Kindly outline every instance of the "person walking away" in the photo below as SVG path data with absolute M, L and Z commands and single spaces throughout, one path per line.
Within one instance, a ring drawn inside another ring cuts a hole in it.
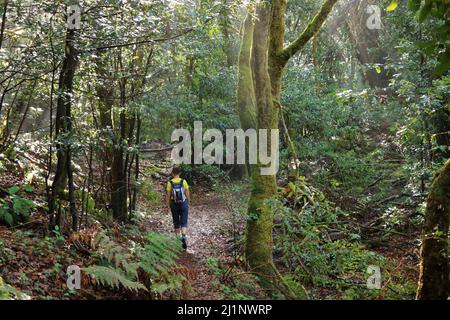
M 190 192 L 188 183 L 180 177 L 181 173 L 181 169 L 178 167 L 174 167 L 172 170 L 172 178 L 168 181 L 166 189 L 166 195 L 167 205 L 170 210 L 172 214 L 174 228 L 176 235 L 180 236 L 181 241 L 183 249 L 186 250 L 187 248 L 187 238 L 188 216 L 188 208 L 190 200 Z

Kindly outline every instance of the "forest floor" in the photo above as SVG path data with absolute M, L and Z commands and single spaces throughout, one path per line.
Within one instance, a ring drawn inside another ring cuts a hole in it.
M 233 259 L 230 255 L 229 248 L 230 240 L 231 220 L 231 214 L 217 195 L 209 192 L 201 191 L 199 195 L 193 192 L 193 199 L 190 205 L 189 212 L 188 245 L 188 250 L 181 253 L 179 264 L 192 271 L 191 274 L 191 290 L 182 298 L 189 299 L 221 299 L 222 295 L 216 278 L 212 271 L 208 266 L 208 259 L 214 257 L 225 263 L 232 263 Z M 146 227 L 148 231 L 158 231 L 164 233 L 172 230 L 173 226 L 170 212 L 166 208 L 153 213 Z
M 246 290 L 233 290 L 232 285 L 237 279 L 240 284 L 245 284 L 252 287 L 251 293 L 257 298 L 267 298 L 254 279 L 250 278 L 245 271 L 242 261 L 238 238 L 242 238 L 246 222 L 241 217 L 233 216 L 233 211 L 229 203 L 232 202 L 236 203 L 247 197 L 241 192 L 224 191 L 225 187 L 216 191 L 208 189 L 201 185 L 191 186 L 191 202 L 189 208 L 188 247 L 187 251 L 182 251 L 178 262 L 189 274 L 190 289 L 183 294 L 182 298 L 190 300 L 203 300 L 235 298 L 243 297 L 242 293 Z M 146 231 L 163 233 L 172 232 L 173 228 L 171 213 L 162 198 L 160 205 L 152 211 L 145 223 Z M 158 180 L 155 186 L 159 194 L 164 194 L 167 180 L 163 178 Z M 169 172 L 162 170 L 164 177 L 169 177 Z
M 246 195 L 240 191 L 209 190 L 195 184 L 192 188 L 192 201 L 189 214 L 188 250 L 181 253 L 178 263 L 184 269 L 188 283 L 187 288 L 178 295 L 162 295 L 162 299 L 258 299 L 267 297 L 257 284 L 254 278 L 246 272 L 242 257 L 243 237 L 246 219 L 236 215 L 229 203 L 245 202 Z M 66 271 L 69 264 L 84 267 L 95 264 L 95 257 L 76 250 L 66 234 L 47 235 L 46 213 L 42 208 L 33 214 L 28 224 L 14 228 L 0 227 L 0 276 L 9 284 L 19 289 L 33 299 L 128 299 L 145 298 L 145 293 L 137 295 L 123 290 L 106 289 L 85 281 L 81 290 L 75 291 L 67 289 L 66 281 L 67 277 Z M 417 275 L 418 251 L 413 239 L 417 238 L 417 229 L 406 230 L 406 234 L 398 233 L 376 238 L 377 241 L 363 241 L 362 245 L 386 257 L 389 261 L 389 269 L 388 277 L 382 281 L 395 295 L 402 296 L 402 283 L 416 283 Z M 158 203 L 151 203 L 147 200 L 140 199 L 141 206 L 139 210 L 145 214 L 130 237 L 130 232 L 117 225 L 111 227 L 112 234 L 117 242 L 124 244 L 138 234 L 143 235 L 149 232 L 171 233 L 173 228 L 170 214 L 162 199 L 168 172 L 164 172 L 157 179 L 153 179 L 154 192 L 160 195 Z M 306 288 L 316 291 L 315 298 L 342 298 L 341 293 L 331 288 Z M 9 177 L 3 176 L 4 186 L 24 184 L 14 174 Z M 43 199 L 45 195 L 37 193 L 32 196 Z M 371 216 L 376 221 L 377 217 Z
M 48 235 L 45 211 L 41 208 L 33 213 L 28 224 L 12 228 L 0 225 L 0 275 L 4 281 L 34 299 L 126 299 L 145 298 L 145 293 L 136 295 L 120 290 L 107 289 L 94 285 L 83 276 L 82 290 L 68 290 L 66 283 L 67 276 L 66 271 L 69 265 L 84 267 L 95 264 L 94 254 L 80 251 L 71 240 L 70 234 L 63 231 L 55 236 Z M 255 281 L 247 276 L 233 252 L 235 244 L 233 237 L 233 230 L 243 234 L 244 222 L 233 225 L 232 212 L 218 193 L 198 186 L 192 186 L 192 201 L 189 209 L 188 250 L 181 252 L 177 262 L 187 279 L 187 289 L 177 296 L 166 294 L 160 298 L 167 299 L 178 298 L 196 300 L 234 298 L 233 294 L 241 294 L 224 285 L 229 281 L 233 283 L 235 274 L 251 287 L 255 297 Z M 158 204 L 151 203 L 143 197 L 138 201 L 141 205 L 139 210 L 146 216 L 140 219 L 132 233 L 115 224 L 111 228 L 115 241 L 124 245 L 138 234 L 142 237 L 149 232 L 158 232 L 164 234 L 173 233 L 172 219 L 163 197 L 168 173 L 164 173 L 162 177 L 153 180 L 154 191 L 160 195 Z M 3 176 L 7 186 L 24 184 L 20 180 Z M 90 236 L 99 229 L 94 224 L 81 232 Z M 256 297 L 265 298 L 264 293 L 256 291 Z M 228 194 L 229 197 L 242 197 L 242 194 Z M 36 198 L 44 198 L 43 194 L 32 194 Z

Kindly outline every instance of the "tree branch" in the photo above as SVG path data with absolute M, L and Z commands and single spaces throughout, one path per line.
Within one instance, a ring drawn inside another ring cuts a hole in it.
M 338 0 L 326 0 L 321 7 L 319 11 L 304 30 L 296 40 L 292 42 L 289 46 L 284 49 L 278 54 L 278 58 L 285 64 L 292 56 L 301 50 L 314 35 L 318 32 L 328 16 L 331 11 Z
M 146 40 L 138 41 L 127 43 L 118 44 L 101 46 L 100 47 L 90 48 L 83 51 L 84 52 L 89 52 L 109 49 L 126 47 L 138 45 L 142 45 L 144 44 L 162 42 L 172 40 L 183 36 L 195 30 L 194 28 L 188 28 L 181 33 L 165 38 L 150 39 Z

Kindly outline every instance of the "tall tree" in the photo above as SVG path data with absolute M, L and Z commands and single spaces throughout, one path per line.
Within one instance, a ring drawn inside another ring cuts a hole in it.
M 272 288 L 277 281 L 278 275 L 272 260 L 272 250 L 273 242 L 272 238 L 273 218 L 271 210 L 265 205 L 264 201 L 272 197 L 276 191 L 276 175 L 261 175 L 259 164 L 252 172 L 253 185 L 248 210 L 249 219 L 247 223 L 247 234 L 245 252 L 247 260 L 252 270 L 261 276 L 260 279 L 263 286 L 267 288 Z M 253 75 L 254 89 L 256 100 L 256 108 L 257 118 L 256 125 L 258 129 L 278 129 L 278 109 L 274 107 L 271 90 L 271 81 L 268 71 L 268 54 L 270 15 L 270 7 L 269 3 L 264 1 L 258 7 L 256 12 L 257 18 L 255 25 L 253 37 Z M 266 149 L 270 152 L 275 152 L 274 148 L 269 144 Z
M 249 61 L 252 61 L 252 70 L 251 74 L 256 102 L 256 128 L 261 129 L 278 129 L 278 120 L 281 92 L 281 82 L 284 68 L 289 60 L 297 53 L 302 50 L 307 43 L 318 31 L 328 16 L 337 0 L 326 0 L 318 12 L 299 36 L 288 46 L 284 48 L 285 31 L 286 0 L 277 0 L 269 1 L 263 0 L 258 3 L 256 15 L 256 21 L 253 30 L 248 24 L 249 16 L 244 24 L 244 32 L 242 40 L 240 60 L 240 80 L 239 85 L 247 85 L 251 80 L 242 80 L 250 74 L 245 69 Z M 265 200 L 272 198 L 277 188 L 276 175 L 261 175 L 258 165 L 256 170 L 252 170 L 252 190 L 249 202 L 245 252 L 247 261 L 250 267 L 259 277 L 261 284 L 270 290 L 282 290 L 288 298 L 294 295 L 284 286 L 280 284 L 280 276 L 273 262 L 272 251 L 273 241 L 272 237 L 273 215 Z M 245 95 L 239 94 L 246 88 L 238 88 L 238 103 L 242 124 L 246 125 L 248 121 L 245 115 L 252 115 L 252 102 Z M 245 55 L 248 50 L 250 37 L 248 33 L 253 31 L 251 58 Z M 249 108 L 246 113 L 241 110 L 243 106 Z M 272 147 L 269 142 L 268 151 L 273 152 Z
M 71 114 L 73 87 L 73 82 L 78 62 L 78 53 L 75 45 L 76 37 L 76 30 L 68 28 L 66 33 L 65 48 L 65 53 L 59 77 L 56 119 L 55 126 L 55 133 L 57 153 L 57 166 L 52 186 L 51 196 L 49 202 L 50 226 L 53 227 L 60 224 L 62 208 L 62 202 L 68 199 L 72 218 L 72 226 L 73 230 L 77 230 L 78 226 L 77 215 L 75 203 L 72 156 L 71 146 L 72 122 Z M 65 189 L 68 185 L 68 198 L 65 194 Z M 55 208 L 57 212 L 55 217 Z

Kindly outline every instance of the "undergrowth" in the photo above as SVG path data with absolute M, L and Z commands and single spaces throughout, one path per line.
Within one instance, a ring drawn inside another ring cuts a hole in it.
M 174 237 L 155 233 L 150 233 L 145 236 L 145 244 L 141 245 L 137 243 L 132 242 L 127 249 L 109 238 L 105 233 L 101 232 L 96 237 L 94 243 L 95 253 L 97 264 L 84 268 L 83 271 L 91 275 L 97 284 L 118 289 L 123 288 L 127 290 L 138 292 L 141 290 L 149 293 L 151 297 L 156 298 L 167 292 L 171 294 L 180 295 L 186 280 L 184 276 L 176 272 L 177 265 L 176 260 L 180 251 L 178 243 Z

